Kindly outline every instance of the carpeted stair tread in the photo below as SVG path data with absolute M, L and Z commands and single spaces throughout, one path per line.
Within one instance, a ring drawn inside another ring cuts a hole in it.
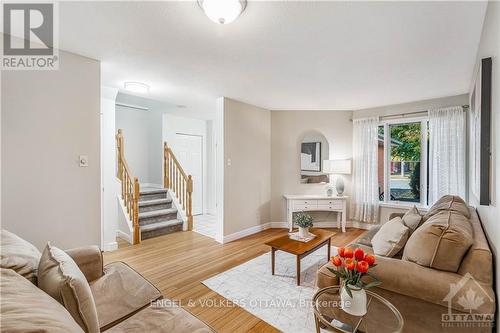
M 140 193 L 142 195 L 146 195 L 159 194 L 166 193 L 169 191 L 166 189 L 148 189 L 146 190 L 141 190 Z
M 139 204 L 139 207 L 155 205 L 162 204 L 167 204 L 172 202 L 172 199 L 168 198 L 163 198 L 165 199 L 156 199 L 141 201 L 137 204 Z
M 159 222 L 154 223 L 146 225 L 140 227 L 141 232 L 143 232 L 155 230 L 167 227 L 181 225 L 184 223 L 180 220 L 176 219 L 175 220 L 171 220 Z
M 156 217 L 170 214 L 177 213 L 177 209 L 175 208 L 168 208 L 170 209 L 165 209 L 149 211 L 145 212 L 139 213 L 139 221 L 140 219 Z

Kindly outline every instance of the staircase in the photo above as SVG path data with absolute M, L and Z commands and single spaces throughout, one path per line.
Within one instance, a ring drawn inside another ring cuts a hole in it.
M 192 203 L 193 181 L 191 175 L 186 174 L 170 148 L 164 142 L 163 155 L 163 182 L 164 188 L 157 188 L 140 189 L 138 178 L 133 176 L 125 157 L 123 132 L 120 128 L 116 135 L 117 163 L 117 177 L 121 183 L 121 199 L 131 231 L 133 244 L 139 244 L 142 240 L 167 234 L 178 231 L 182 231 L 185 223 L 187 230 L 192 230 L 193 221 L 192 210 Z M 177 211 L 177 206 L 182 212 Z M 169 196 L 173 193 L 173 197 Z
M 183 221 L 177 218 L 178 216 L 178 211 L 172 204 L 172 198 L 169 197 L 167 189 L 146 189 L 140 191 L 139 202 L 138 201 L 139 212 L 138 217 L 141 240 L 163 235 L 178 231 L 182 231 L 183 227 Z

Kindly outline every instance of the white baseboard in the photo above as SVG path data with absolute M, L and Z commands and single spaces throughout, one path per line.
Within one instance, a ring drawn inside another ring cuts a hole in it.
M 132 240 L 131 236 L 120 230 L 117 230 L 116 232 L 116 236 L 126 241 L 131 244 L 133 243 Z
M 270 222 L 269 225 L 270 223 L 270 228 L 288 228 L 288 223 L 286 222 Z
M 251 227 L 235 233 L 228 235 L 222 237 L 222 242 L 220 243 L 227 243 L 259 232 L 267 229 L 271 228 L 271 223 L 266 223 L 264 224 L 263 224 Z M 216 237 L 216 240 L 220 242 L 220 237 Z
M 115 242 L 111 242 L 103 245 L 102 249 L 104 252 L 113 251 L 117 249 L 118 249 L 118 244 L 115 240 Z

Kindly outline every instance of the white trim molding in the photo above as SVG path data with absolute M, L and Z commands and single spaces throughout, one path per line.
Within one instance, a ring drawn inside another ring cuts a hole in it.
M 271 223 L 265 223 L 248 228 L 232 234 L 228 235 L 222 237 L 222 240 L 220 240 L 220 237 L 217 237 L 216 240 L 223 244 L 251 235 L 270 228 L 271 227 Z
M 130 244 L 133 244 L 132 239 L 129 235 L 124 232 L 120 230 L 117 230 L 116 233 L 116 237 L 117 237 L 126 241 Z

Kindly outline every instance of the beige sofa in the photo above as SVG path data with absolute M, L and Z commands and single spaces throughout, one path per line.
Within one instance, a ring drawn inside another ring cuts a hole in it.
M 377 265 L 371 272 L 383 283 L 372 290 L 389 300 L 401 313 L 404 319 L 404 332 L 492 332 L 491 324 L 487 321 L 494 316 L 482 317 L 486 320 L 475 320 L 480 317 L 453 317 L 460 322 L 449 322 L 447 314 L 459 315 L 472 314 L 495 314 L 495 293 L 493 289 L 493 263 L 492 254 L 475 208 L 468 208 L 459 197 L 448 196 L 441 199 L 438 204 L 432 207 L 423 219 L 423 223 L 415 231 L 416 237 L 422 237 L 422 233 L 416 234 L 423 227 L 437 235 L 427 226 L 435 220 L 432 216 L 453 218 L 467 216 L 472 232 L 471 241 L 472 245 L 460 259 L 458 270 L 454 271 L 433 268 L 404 259 L 402 250 L 393 258 L 376 256 Z M 320 288 L 339 284 L 338 280 L 326 267 L 334 268 L 332 264 L 328 263 L 319 269 L 316 284 Z M 371 240 L 381 226 L 373 228 L 356 241 L 348 246 L 353 247 L 360 247 L 373 254 Z M 437 246 L 444 247 L 442 239 L 448 237 L 449 245 L 455 245 L 457 241 L 455 237 L 450 237 L 448 228 L 452 224 L 449 220 L 447 224 L 441 225 Z M 478 301 L 470 305 L 470 309 L 463 308 L 470 299 Z M 383 325 L 383 317 L 380 316 L 380 332 L 385 332 Z M 430 246 L 422 251 L 423 256 Z M 435 258 L 437 248 L 433 249 Z M 444 261 L 449 260 L 445 254 Z M 412 235 L 406 244 L 411 242 Z M 394 214 L 391 218 L 400 214 Z M 449 258 L 454 256 L 450 253 Z
M 163 332 L 201 333 L 214 331 L 207 325 L 180 307 L 168 306 L 169 302 L 162 302 L 162 306 L 151 306 L 152 302 L 162 299 L 160 291 L 137 272 L 124 263 L 116 262 L 103 266 L 103 257 L 98 247 L 92 246 L 65 251 L 53 247 L 45 250 L 43 255 L 31 244 L 6 230 L 1 230 L 0 259 L 1 316 L 0 325 L 2 332 Z M 57 258 L 44 258 L 43 256 L 56 255 L 59 250 L 59 255 L 65 257 L 68 265 L 79 270 L 75 276 L 82 276 L 80 280 L 62 275 L 62 280 L 51 283 L 52 275 L 64 273 L 65 267 L 52 270 Z M 48 293 L 53 292 L 45 284 L 57 288 L 64 283 L 68 288 L 63 292 L 57 292 L 51 297 Z M 89 290 L 90 297 L 86 300 L 81 297 L 80 290 Z M 38 275 L 38 267 L 43 275 Z M 37 282 L 44 284 L 44 286 L 37 285 Z

